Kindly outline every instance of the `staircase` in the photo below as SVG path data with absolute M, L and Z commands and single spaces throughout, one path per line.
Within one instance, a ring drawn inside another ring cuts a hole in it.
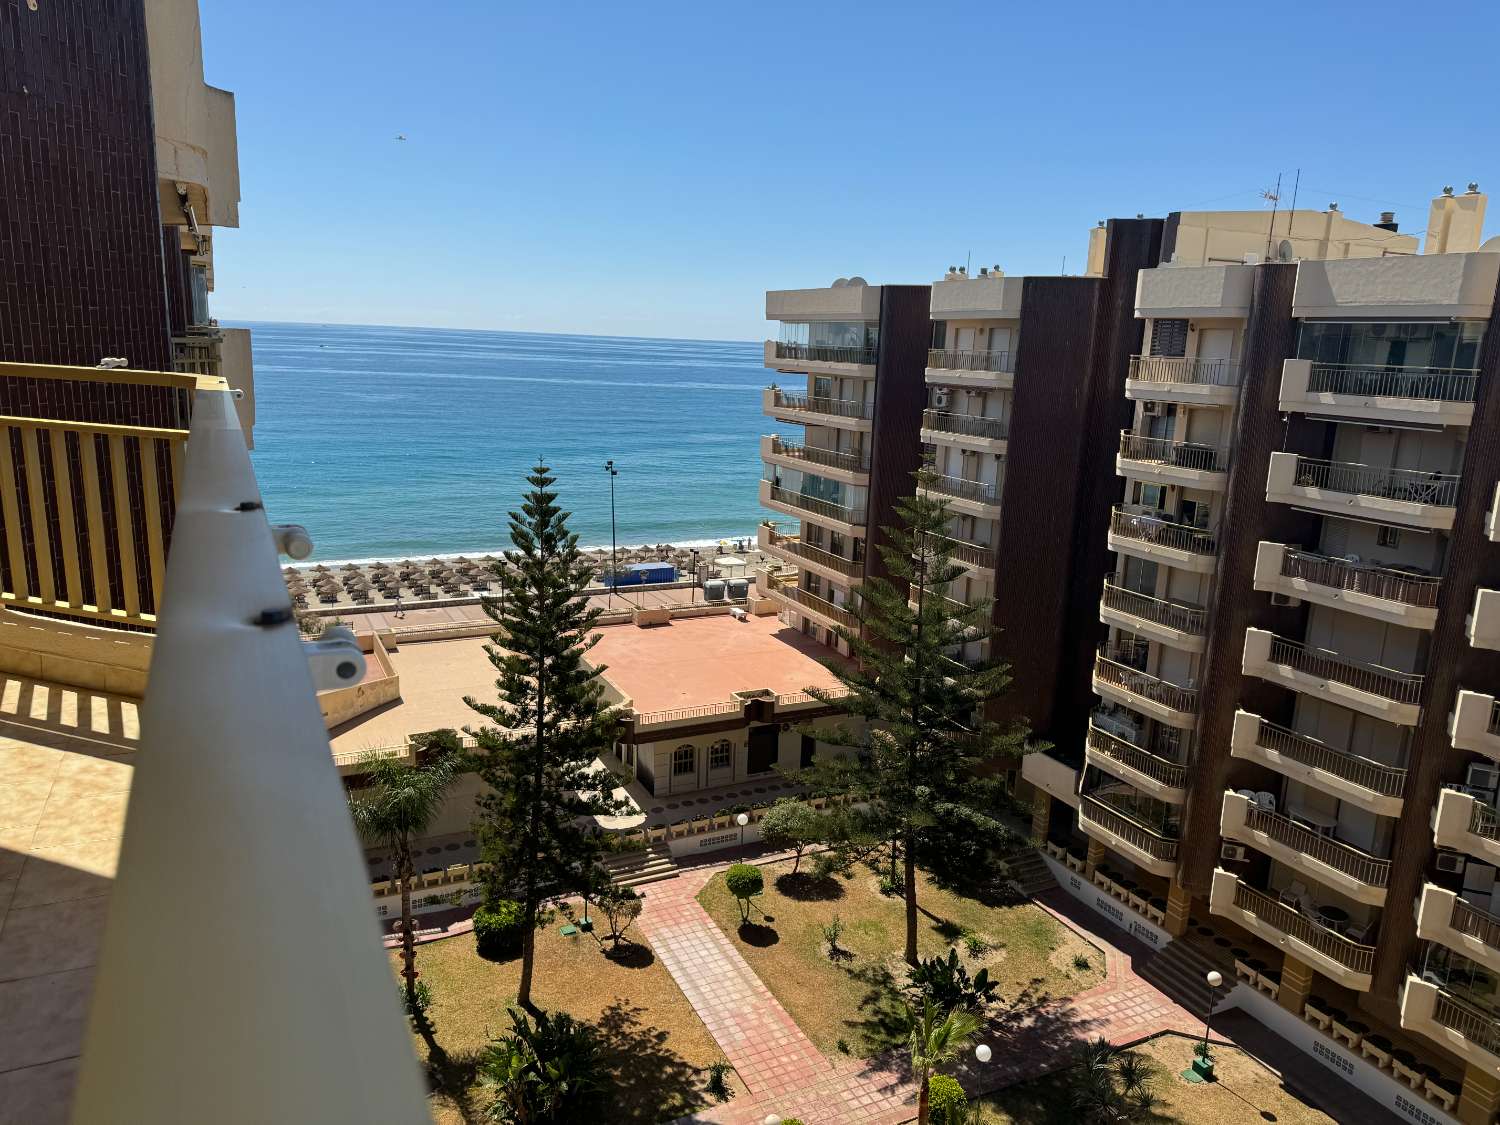
M 1192 1014 L 1202 1016 L 1208 1009 L 1211 991 L 1205 979 L 1208 972 L 1219 968 L 1211 958 L 1184 939 L 1177 939 L 1147 959 L 1139 971 L 1139 976 L 1160 990 Z M 1233 972 L 1225 973 L 1220 969 L 1226 981 L 1216 992 L 1221 1001 L 1235 981 Z
M 635 887 L 662 880 L 676 878 L 679 873 L 667 845 L 658 842 L 650 845 L 644 850 L 624 853 L 607 857 L 600 863 L 610 876 L 613 883 L 620 886 Z
M 1019 885 L 1026 895 L 1030 897 L 1057 886 L 1056 879 L 1037 850 L 1030 848 L 1026 848 L 1005 858 L 1003 862 L 1008 873 L 1007 878 Z

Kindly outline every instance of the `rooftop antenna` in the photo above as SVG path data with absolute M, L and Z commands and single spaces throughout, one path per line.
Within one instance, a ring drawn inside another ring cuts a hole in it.
M 1062 258 L 1062 263 L 1060 271 L 1060 275 L 1066 276 L 1066 255 L 1064 254 Z
M 1264 259 L 1270 261 L 1271 243 L 1273 237 L 1277 208 L 1279 201 L 1282 175 L 1279 171 L 1275 188 L 1271 190 L 1261 192 L 1261 197 L 1273 203 L 1273 207 L 1267 235 Z
M 972 249 L 966 253 L 966 263 L 964 272 L 967 276 L 971 264 L 972 256 Z
M 1300 183 L 1300 168 L 1297 168 L 1294 182 L 1294 190 L 1292 200 L 1291 207 L 1288 213 L 1288 229 L 1287 236 L 1289 241 L 1292 236 L 1293 220 Z

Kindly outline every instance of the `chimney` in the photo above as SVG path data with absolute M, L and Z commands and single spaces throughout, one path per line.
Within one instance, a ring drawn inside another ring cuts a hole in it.
M 1478 190 L 1478 184 L 1470 182 L 1463 196 L 1455 196 L 1453 187 L 1447 186 L 1432 202 L 1423 250 L 1423 254 L 1459 253 L 1476 251 L 1480 245 L 1487 200 L 1486 196 Z

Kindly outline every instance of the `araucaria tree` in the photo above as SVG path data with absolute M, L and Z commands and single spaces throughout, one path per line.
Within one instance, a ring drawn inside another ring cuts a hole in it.
M 806 774 L 815 786 L 847 794 L 866 804 L 863 829 L 871 836 L 899 845 L 904 862 L 905 961 L 917 966 L 918 896 L 915 861 L 922 841 L 957 827 L 1001 840 L 1011 834 L 995 816 L 995 783 L 977 771 L 987 759 L 1022 753 L 1028 736 L 1024 724 L 1003 727 L 985 718 L 985 704 L 1003 693 L 1011 680 L 1007 664 L 964 659 L 965 648 L 990 632 L 990 603 L 965 604 L 951 596 L 964 569 L 953 561 L 948 504 L 927 490 L 934 477 L 924 469 L 917 473 L 917 495 L 896 504 L 901 526 L 884 528 L 889 542 L 878 547 L 890 577 L 868 577 L 850 608 L 859 627 L 838 629 L 855 662 L 832 666 L 845 691 L 807 690 L 861 723 L 818 732 L 819 741 L 854 749 L 856 753 L 818 761 Z
M 593 575 L 552 489 L 556 478 L 539 462 L 530 472 L 520 511 L 508 515 L 513 550 L 508 551 L 506 600 L 485 599 L 484 608 L 500 629 L 485 648 L 498 673 L 499 702 L 464 701 L 493 724 L 474 729 L 477 764 L 487 788 L 477 800 L 487 900 L 512 899 L 520 904 L 525 922 L 518 1004 L 530 1009 L 536 932 L 547 921 L 546 899 L 562 892 L 595 885 L 599 845 L 585 818 L 621 811 L 611 794 L 616 781 L 610 771 L 594 763 L 613 741 L 615 717 L 605 704 L 599 672 L 583 659 L 598 637 L 589 633 L 599 615 L 582 596 Z

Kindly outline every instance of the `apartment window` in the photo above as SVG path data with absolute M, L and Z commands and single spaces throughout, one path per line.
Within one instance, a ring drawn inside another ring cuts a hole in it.
M 931 348 L 937 350 L 944 350 L 946 347 L 947 331 L 947 322 L 943 321 L 934 321 L 932 325 L 932 339 Z
M 1136 481 L 1133 487 L 1133 502 L 1138 505 L 1163 510 L 1166 502 L 1166 490 L 1164 486 Z
M 1479 350 L 1485 329 L 1483 324 L 1471 322 L 1370 322 L 1305 321 L 1299 326 L 1298 357 L 1331 364 L 1452 368 L 1471 370 L 1477 367 Z
M 862 562 L 865 557 L 865 540 L 857 537 L 852 540 L 852 560 L 856 562 Z
M 823 399 L 833 399 L 833 382 L 830 377 L 818 376 L 813 379 L 813 397 Z
M 827 548 L 830 553 L 843 558 L 845 554 L 845 538 L 842 533 L 834 531 L 830 531 Z
M 824 540 L 824 530 L 821 525 L 805 523 L 802 526 L 802 538 L 808 545 L 821 548 Z
M 1399 529 L 1387 526 L 1380 526 L 1377 532 L 1377 543 L 1378 547 L 1394 549 L 1400 547 L 1401 533 Z
M 1182 357 L 1186 355 L 1187 331 L 1188 323 L 1186 319 L 1166 318 L 1159 318 L 1152 321 L 1150 352 L 1151 356 Z
M 674 777 L 694 774 L 696 769 L 696 754 L 695 747 L 690 744 L 684 744 L 673 751 L 672 766 L 672 772 Z
M 727 740 L 720 740 L 712 745 L 709 749 L 709 759 L 708 766 L 710 771 L 715 771 L 727 769 L 732 765 L 732 743 Z
M 1184 500 L 1181 505 L 1180 518 L 1181 522 L 1189 526 L 1200 529 L 1205 529 L 1209 527 L 1211 518 L 1211 507 L 1207 502 Z

